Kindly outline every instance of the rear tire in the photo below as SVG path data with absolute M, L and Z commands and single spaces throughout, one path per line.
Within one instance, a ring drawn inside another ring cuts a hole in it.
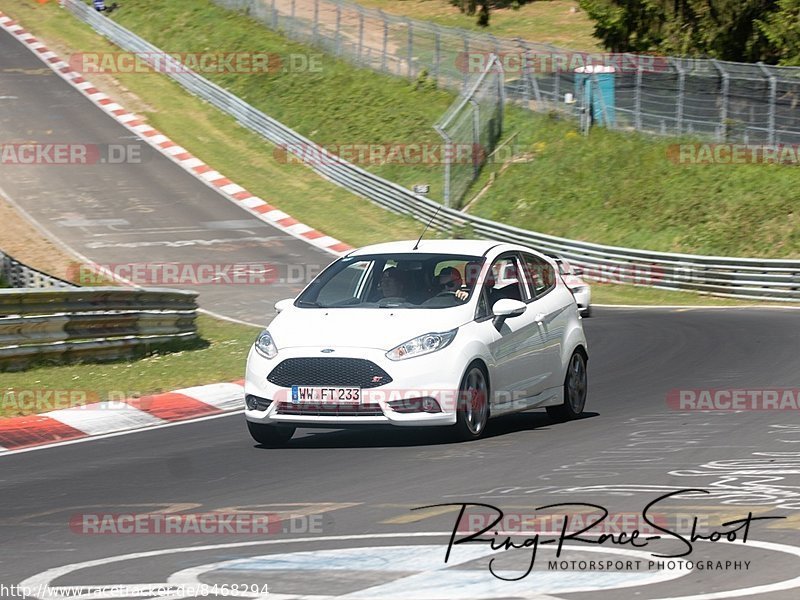
M 583 311 L 582 316 L 584 318 L 588 318 L 592 316 L 592 311 L 591 306 L 589 306 Z
M 587 393 L 587 381 L 586 360 L 582 353 L 576 350 L 569 361 L 563 389 L 564 401 L 563 405 L 546 407 L 548 416 L 557 421 L 566 421 L 579 418 L 584 409 Z
M 459 387 L 457 414 L 455 429 L 458 439 L 462 441 L 468 441 L 478 439 L 483 436 L 489 416 L 489 389 L 487 376 L 483 368 L 474 362 L 469 367 L 463 378 Z
M 294 433 L 296 428 L 289 426 L 288 427 L 256 423 L 246 420 L 249 433 L 254 440 L 260 444 L 269 447 L 276 447 L 285 445 L 290 440 Z

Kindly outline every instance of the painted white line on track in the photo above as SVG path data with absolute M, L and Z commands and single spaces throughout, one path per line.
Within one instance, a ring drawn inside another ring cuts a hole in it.
M 440 532 L 381 533 L 310 537 L 290 539 L 249 541 L 163 549 L 138 552 L 79 562 L 52 568 L 32 576 L 20 582 L 19 586 L 34 589 L 45 589 L 45 586 L 51 586 L 54 580 L 79 570 L 132 560 L 176 554 L 250 547 L 311 542 L 344 541 L 386 539 L 446 537 L 452 536 L 452 531 Z M 793 589 L 800 587 L 800 575 L 783 581 L 734 590 L 696 594 L 685 596 L 674 596 L 655 598 L 650 600 L 720 600 L 758 594 L 764 594 Z M 749 540 L 745 546 L 787 554 L 800 558 L 800 548 L 784 544 L 770 542 Z M 714 544 L 736 545 L 743 546 L 742 542 L 731 542 L 720 540 Z M 787 572 L 797 572 L 796 568 L 787 568 Z

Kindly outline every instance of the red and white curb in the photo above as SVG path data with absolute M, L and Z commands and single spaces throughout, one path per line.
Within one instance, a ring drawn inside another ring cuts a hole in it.
M 118 122 L 198 179 L 228 199 L 263 221 L 290 235 L 336 255 L 341 255 L 349 251 L 352 247 L 299 221 L 227 178 L 163 134 L 146 123 L 143 117 L 131 113 L 100 91 L 89 81 L 12 19 L 0 11 L 0 27 L 18 39 L 58 75 Z
M 0 419 L 0 455 L 6 452 L 66 441 L 152 427 L 192 419 L 243 410 L 244 388 L 242 383 L 220 383 L 182 389 L 171 392 L 118 401 L 100 402 L 33 415 Z

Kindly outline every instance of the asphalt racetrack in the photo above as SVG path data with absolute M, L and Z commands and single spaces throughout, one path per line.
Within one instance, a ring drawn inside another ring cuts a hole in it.
M 758 598 L 777 600 L 800 599 L 800 424 L 796 410 L 709 412 L 685 410 L 667 401 L 681 390 L 800 388 L 797 311 L 777 309 L 599 309 L 584 323 L 590 347 L 588 413 L 578 421 L 560 424 L 537 411 L 491 421 L 485 440 L 455 444 L 440 430 L 300 430 L 285 449 L 254 446 L 239 414 L 0 456 L 0 595 L 26 594 L 40 598 L 267 597 L 274 599 L 474 599 L 547 598 L 615 600 Z M 3 191 L 51 233 L 82 254 L 98 262 L 162 261 L 270 261 L 287 264 L 327 264 L 331 257 L 256 220 L 155 152 L 142 164 L 72 168 L 0 166 Z M 109 143 L 136 140 L 47 69 L 7 34 L 0 32 L 0 90 L 13 89 L 19 101 L 0 100 L 0 126 L 6 139 Z M 265 324 L 273 302 L 296 291 L 288 286 L 205 287 L 200 290 L 203 307 L 239 319 Z M 269 531 L 197 532 L 185 527 L 190 515 L 269 515 Z M 558 559 L 556 542 L 565 516 L 573 524 L 604 507 L 610 514 L 594 531 L 615 534 L 616 541 L 565 540 Z M 126 515 L 182 516 L 183 528 L 135 533 L 97 527 L 100 516 L 119 526 Z M 733 530 L 747 516 L 784 518 L 750 521 L 746 543 L 740 526 L 734 540 L 683 542 L 666 531 L 695 532 L 706 537 Z M 535 561 L 530 548 L 502 548 L 503 531 L 518 532 L 522 523 L 538 524 L 516 543 L 540 534 Z M 506 517 L 482 536 L 498 541 L 454 544 L 445 564 L 448 542 L 463 539 L 496 517 L 498 508 Z M 635 547 L 620 538 L 638 528 L 644 532 Z M 462 503 L 482 504 L 469 507 L 458 531 L 453 533 Z M 656 502 L 642 519 L 647 504 L 685 488 L 696 490 Z M 642 540 L 660 532 L 663 539 Z

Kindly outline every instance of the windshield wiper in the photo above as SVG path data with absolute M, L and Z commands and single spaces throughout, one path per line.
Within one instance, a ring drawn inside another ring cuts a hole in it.
M 302 300 L 297 300 L 296 303 L 299 306 L 317 307 L 321 307 L 318 303 L 314 301 Z

